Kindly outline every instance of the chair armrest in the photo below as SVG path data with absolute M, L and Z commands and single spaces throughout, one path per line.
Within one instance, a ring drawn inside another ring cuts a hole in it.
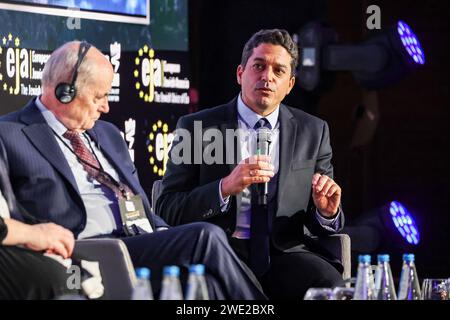
M 162 180 L 155 180 L 153 183 L 152 187 L 151 196 L 151 204 L 153 212 L 156 214 L 155 205 L 156 207 L 156 202 L 160 195 L 161 195 L 162 189 Z
M 326 237 L 320 237 L 319 241 L 337 257 L 341 262 L 344 267 L 344 272 L 343 270 L 342 276 L 345 280 L 351 277 L 351 246 L 350 237 L 346 234 L 340 233 L 338 234 L 333 234 Z
M 313 237 L 314 240 L 320 243 L 321 247 L 325 248 L 334 256 L 342 262 L 343 268 L 343 280 L 351 278 L 351 244 L 350 237 L 346 234 L 333 234 L 323 237 Z
M 130 299 L 133 287 L 136 282 L 136 278 L 133 265 L 127 248 L 122 240 L 118 239 L 84 239 L 75 241 L 74 256 L 80 259 L 91 261 L 99 261 L 100 269 L 105 292 L 101 299 Z

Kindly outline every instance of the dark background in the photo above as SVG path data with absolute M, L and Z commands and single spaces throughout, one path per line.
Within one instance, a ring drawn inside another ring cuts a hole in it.
M 448 75 L 450 46 L 448 39 L 450 28 L 448 21 L 450 10 L 447 1 L 435 0 L 425 2 L 417 0 L 379 1 L 336 1 L 242 0 L 238 1 L 218 0 L 190 0 L 189 5 L 189 27 L 192 85 L 199 90 L 199 110 L 229 101 L 239 92 L 235 73 L 244 44 L 253 33 L 263 28 L 285 28 L 292 34 L 296 32 L 308 21 L 321 19 L 329 23 L 338 33 L 340 43 L 359 43 L 367 34 L 366 22 L 368 15 L 365 8 L 374 3 L 380 7 L 382 28 L 386 28 L 403 19 L 418 36 L 426 55 L 426 63 L 424 67 L 405 78 L 396 85 L 370 93 L 362 88 L 349 73 L 336 73 L 333 85 L 326 91 L 310 93 L 296 87 L 285 102 L 316 115 L 327 121 L 330 126 L 334 156 L 335 178 L 343 189 L 343 203 L 348 223 L 352 224 L 365 213 L 394 200 L 402 202 L 413 213 L 421 233 L 421 241 L 416 248 L 398 249 L 394 240 L 383 234 L 386 241 L 374 254 L 384 252 L 391 253 L 392 265 L 395 279 L 399 276 L 402 253 L 407 250 L 416 254 L 419 277 L 450 277 L 449 197 L 450 193 L 448 167 L 450 163 L 450 142 L 448 130 L 450 126 L 449 98 L 450 82 Z M 378 101 L 379 123 L 364 124 L 357 128 L 356 112 L 363 101 L 369 95 Z M 359 137 L 365 133 L 371 138 L 362 146 L 351 146 L 352 136 Z M 370 129 L 376 129 L 371 136 Z
M 386 252 L 391 254 L 394 277 L 399 276 L 401 254 L 407 250 L 415 253 L 420 277 L 450 277 L 449 197 L 450 136 L 447 131 L 450 126 L 449 98 L 450 82 L 448 75 L 450 46 L 448 39 L 450 10 L 446 0 L 412 0 L 382 1 L 343 0 L 151 0 L 151 26 L 143 26 L 84 20 L 80 30 L 67 30 L 65 18 L 0 10 L 1 38 L 9 33 L 20 38 L 20 47 L 49 52 L 67 40 L 85 39 L 107 53 L 114 40 L 122 44 L 121 73 L 121 103 L 111 103 L 111 113 L 103 119 L 114 122 L 122 131 L 125 120 L 131 116 L 137 119 L 136 138 L 136 161 L 145 190 L 150 193 L 152 182 L 160 177 L 154 174 L 149 163 L 148 136 L 155 121 L 162 120 L 173 130 L 178 117 L 186 112 L 209 107 L 230 101 L 239 91 L 235 74 L 244 44 L 253 33 L 263 28 L 285 28 L 292 34 L 298 32 L 307 22 L 318 19 L 328 22 L 339 34 L 339 42 L 357 44 L 368 36 L 366 8 L 374 3 L 380 7 L 382 28 L 386 28 L 401 20 L 407 22 L 418 36 L 426 55 L 426 65 L 397 84 L 378 91 L 370 92 L 362 88 L 349 72 L 333 73 L 334 81 L 328 89 L 310 93 L 295 87 L 285 102 L 320 117 L 329 123 L 334 154 L 335 179 L 343 188 L 343 204 L 348 224 L 353 224 L 368 212 L 393 200 L 403 202 L 416 218 L 421 234 L 421 243 L 415 248 L 396 248 L 396 239 L 386 232 L 382 235 L 385 241 L 373 254 Z M 191 105 L 176 105 L 148 104 L 139 99 L 134 88 L 133 65 L 137 52 L 145 44 L 155 49 L 157 57 L 182 64 L 183 77 L 190 73 L 191 87 L 198 90 L 199 100 L 196 104 L 196 94 L 191 90 Z M 0 114 L 16 110 L 25 104 L 30 97 L 9 95 L 0 89 Z M 361 121 L 356 117 L 360 108 L 370 98 L 378 108 L 378 121 Z M 365 143 L 355 146 L 351 142 L 356 138 L 366 137 Z M 5 75 L 5 53 L 0 68 Z M 186 4 L 190 13 L 186 22 Z

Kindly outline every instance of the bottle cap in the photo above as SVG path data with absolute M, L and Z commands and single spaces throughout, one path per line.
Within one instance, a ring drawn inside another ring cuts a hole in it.
M 136 276 L 139 278 L 148 279 L 150 278 L 151 272 L 149 268 L 141 267 L 143 268 L 137 268 L 135 272 L 136 272 Z
M 164 275 L 179 276 L 180 270 L 178 266 L 171 265 L 173 266 L 168 266 L 164 267 L 163 272 Z
M 193 264 L 195 265 L 191 265 L 189 269 L 189 272 L 192 273 L 199 275 L 204 275 L 205 271 L 205 269 L 204 265 L 200 264 Z
M 415 258 L 415 255 L 413 254 L 404 254 L 403 256 L 403 260 L 409 262 L 414 262 Z
M 358 260 L 361 263 L 369 263 L 370 265 L 371 261 L 371 256 L 369 255 L 359 255 Z
M 378 262 L 389 262 L 390 260 L 390 256 L 387 254 L 380 254 L 376 257 L 378 258 Z

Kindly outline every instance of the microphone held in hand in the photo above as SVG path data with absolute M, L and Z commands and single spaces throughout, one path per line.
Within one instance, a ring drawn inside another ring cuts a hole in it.
M 266 127 L 262 127 L 257 129 L 256 133 L 257 137 L 257 155 L 269 155 L 269 148 L 271 140 L 271 130 Z M 267 205 L 269 186 L 268 182 L 257 184 L 258 202 L 259 205 Z

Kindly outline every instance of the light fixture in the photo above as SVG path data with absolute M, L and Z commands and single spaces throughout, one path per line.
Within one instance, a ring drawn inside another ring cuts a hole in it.
M 393 250 L 397 249 L 403 252 L 412 251 L 420 242 L 420 235 L 419 228 L 413 215 L 404 205 L 397 201 L 392 201 L 387 204 L 379 208 L 369 211 L 353 222 L 351 222 L 344 228 L 342 232 L 347 234 L 351 237 L 352 250 L 361 253 L 377 253 L 381 250 Z
M 392 221 L 397 230 L 406 241 L 410 244 L 415 245 L 419 244 L 420 240 L 420 236 L 415 220 L 409 211 L 400 203 L 396 201 L 392 201 L 390 204 L 389 211 Z
M 372 33 L 368 39 L 359 44 L 339 44 L 337 40 L 337 34 L 330 26 L 323 22 L 312 22 L 304 26 L 295 37 L 298 43 L 300 56 L 297 72 L 297 82 L 301 88 L 310 91 L 320 88 L 327 72 L 350 71 L 361 85 L 369 89 L 378 89 L 394 84 L 404 77 L 407 73 L 425 64 L 425 54 L 417 37 L 410 27 L 403 21 L 399 21 L 395 26 Z

